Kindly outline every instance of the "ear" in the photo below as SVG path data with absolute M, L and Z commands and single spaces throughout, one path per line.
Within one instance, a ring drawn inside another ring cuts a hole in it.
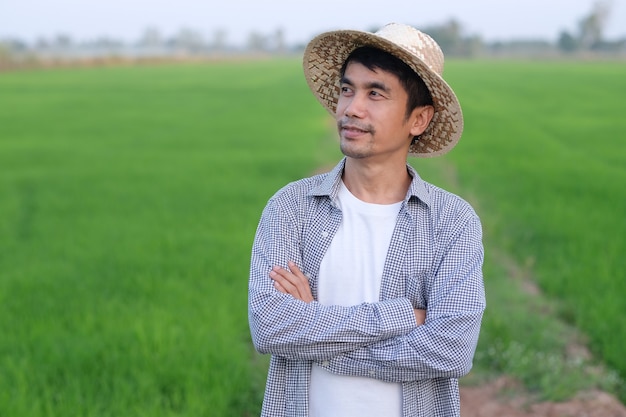
M 413 110 L 410 120 L 411 122 L 411 128 L 410 132 L 411 136 L 419 136 L 425 131 L 428 126 L 434 115 L 434 107 L 431 105 L 428 105 L 419 107 Z

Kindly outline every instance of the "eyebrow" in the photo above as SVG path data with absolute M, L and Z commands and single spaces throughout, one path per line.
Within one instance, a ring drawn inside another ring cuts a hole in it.
M 384 84 L 380 82 L 374 81 L 366 84 L 365 87 L 367 89 L 377 89 L 385 92 L 388 93 L 390 92 L 389 88 Z M 347 84 L 354 87 L 354 83 L 348 78 L 344 76 L 340 78 L 340 84 Z

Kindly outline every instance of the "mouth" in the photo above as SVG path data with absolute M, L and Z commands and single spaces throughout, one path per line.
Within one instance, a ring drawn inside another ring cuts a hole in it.
M 371 132 L 371 128 L 357 124 L 344 121 L 340 121 L 338 124 L 339 129 L 341 134 L 348 138 L 353 137 L 359 136 Z

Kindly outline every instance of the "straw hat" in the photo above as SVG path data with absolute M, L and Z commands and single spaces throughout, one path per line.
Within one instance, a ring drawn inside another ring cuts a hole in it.
M 438 44 L 428 35 L 412 27 L 406 25 L 391 23 L 374 33 L 349 30 L 326 32 L 314 38 L 306 47 L 303 59 L 304 72 L 309 86 L 319 101 L 334 116 L 340 92 L 339 80 L 341 67 L 350 53 L 361 46 L 373 46 L 388 52 L 405 62 L 423 79 L 432 96 L 434 108 L 434 116 L 424 133 L 412 143 L 408 154 L 412 156 L 425 157 L 442 155 L 454 147 L 459 140 L 463 129 L 463 117 L 459 102 L 451 87 L 442 79 L 444 56 Z

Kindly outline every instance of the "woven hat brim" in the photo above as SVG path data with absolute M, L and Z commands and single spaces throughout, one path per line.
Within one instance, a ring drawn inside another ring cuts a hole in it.
M 362 46 L 373 46 L 388 52 L 400 59 L 412 68 L 423 80 L 430 92 L 433 100 L 434 115 L 428 127 L 417 142 L 411 145 L 408 155 L 418 157 L 431 157 L 445 154 L 457 144 L 463 131 L 463 116 L 460 104 L 454 92 L 441 76 L 409 50 L 374 33 L 350 30 L 341 30 L 320 34 L 307 45 L 303 57 L 303 68 L 308 85 L 316 97 L 329 113 L 334 115 L 340 92 L 339 80 L 341 67 L 351 52 Z

